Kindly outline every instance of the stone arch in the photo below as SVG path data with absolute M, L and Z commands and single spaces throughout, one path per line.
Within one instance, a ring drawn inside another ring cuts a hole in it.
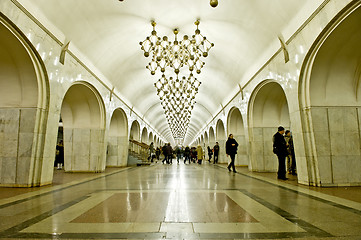
M 203 134 L 202 136 L 201 134 L 200 141 L 200 145 L 204 148 L 205 143 L 204 138 Z
M 0 12 L 0 123 L 0 128 L 2 133 L 0 139 L 0 143 L 2 147 L 0 155 L 0 164 L 4 170 L 0 172 L 0 185 L 4 186 L 21 187 L 29 187 L 42 185 L 51 183 L 53 166 L 54 154 L 48 155 L 55 152 L 55 141 L 47 129 L 47 125 L 49 106 L 49 83 L 44 63 L 34 47 L 19 29 L 15 27 L 13 23 L 2 14 Z M 48 150 L 44 147 L 48 145 Z
M 215 132 L 212 126 L 211 128 L 210 126 L 209 131 L 209 140 L 210 144 L 213 143 L 217 142 L 216 141 L 215 134 Z
M 141 138 L 141 142 L 146 143 L 148 143 L 148 132 L 146 127 L 144 127 L 142 131 Z
M 219 163 L 223 163 L 227 162 L 226 154 L 225 149 L 225 144 L 227 139 L 225 127 L 223 122 L 220 118 L 217 122 L 216 127 L 216 142 L 218 142 L 220 147 L 219 153 L 218 160 Z
M 107 157 L 106 166 L 110 166 L 114 167 L 121 166 L 126 166 L 127 162 L 126 161 L 128 157 L 128 147 L 129 143 L 128 138 L 128 120 L 126 114 L 123 109 L 117 107 L 114 111 L 110 121 L 109 131 L 108 138 Z
M 301 112 L 302 132 L 305 144 L 303 158 L 296 156 L 298 174 L 303 182 L 311 185 L 322 186 L 345 184 L 361 185 L 361 177 L 359 173 L 361 169 L 360 153 L 361 141 L 360 137 L 361 89 L 361 49 L 359 43 L 361 36 L 359 29 L 361 20 L 361 3 L 355 3 L 342 11 L 323 31 L 306 56 L 301 72 L 299 98 Z
M 229 112 L 227 120 L 227 124 L 228 134 L 226 135 L 232 134 L 238 143 L 239 145 L 238 150 L 235 161 L 235 165 L 249 166 L 248 165 L 248 160 L 249 162 L 248 153 L 248 145 L 246 139 L 244 123 L 243 118 L 239 109 L 235 107 L 233 107 Z
M 205 131 L 204 134 L 204 140 L 206 145 L 208 146 L 209 144 L 209 139 L 207 131 Z
M 64 138 L 64 170 L 70 172 L 99 172 L 104 171 L 106 162 L 106 149 L 104 142 L 105 120 L 105 108 L 101 96 L 95 88 L 87 82 L 79 81 L 70 86 L 64 97 L 61 109 L 61 116 L 63 124 Z
M 285 93 L 281 85 L 276 82 L 269 80 L 265 80 L 257 86 L 251 96 L 250 101 L 248 117 L 250 141 L 251 160 L 250 164 L 253 171 L 259 171 L 263 172 L 266 171 L 275 172 L 278 168 L 278 161 L 272 150 L 273 147 L 272 138 L 277 131 L 278 126 L 282 126 L 286 129 L 289 129 L 290 125 L 290 120 L 288 104 Z
M 131 140 L 140 141 L 140 125 L 138 121 L 136 120 L 135 119 L 132 123 L 130 130 L 129 139 Z
M 154 145 L 154 141 L 153 134 L 151 131 L 149 134 L 148 141 L 149 145 L 152 141 Z

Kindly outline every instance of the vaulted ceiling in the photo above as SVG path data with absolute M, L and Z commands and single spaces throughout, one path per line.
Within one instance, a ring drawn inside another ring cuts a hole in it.
M 196 101 L 186 138 L 186 143 L 192 141 L 201 128 L 205 126 L 239 90 L 239 85 L 245 84 L 251 77 L 280 47 L 278 35 L 287 40 L 316 9 L 325 0 L 219 0 L 219 5 L 215 8 L 211 7 L 208 0 L 123 0 L 17 0 L 41 20 L 52 24 L 59 31 L 98 69 L 136 111 L 142 116 L 166 139 L 171 140 L 171 133 L 153 83 L 159 79 L 160 75 L 153 75 L 145 68 L 149 60 L 143 56 L 139 43 L 149 35 L 152 29 L 150 22 L 154 19 L 157 23 L 156 29 L 159 36 L 166 35 L 173 40 L 172 30 L 178 27 L 180 36 L 193 34 L 195 29 L 194 23 L 196 19 L 200 19 L 200 30 L 215 46 L 210 50 L 209 55 L 205 60 L 206 64 L 197 79 L 202 82 Z

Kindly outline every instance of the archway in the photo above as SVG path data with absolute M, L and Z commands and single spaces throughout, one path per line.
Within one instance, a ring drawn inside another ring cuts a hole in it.
M 68 172 L 99 172 L 104 171 L 106 162 L 106 147 L 104 143 L 105 115 L 104 105 L 100 96 L 96 89 L 87 83 L 83 82 L 77 82 L 68 89 L 63 100 L 61 111 L 64 133 L 64 169 Z
M 0 172 L 0 185 L 15 187 L 29 187 L 42 185 L 51 183 L 55 151 L 55 138 L 48 140 L 47 125 L 49 106 L 49 87 L 45 68 L 41 59 L 32 45 L 24 35 L 16 29 L 0 13 L 0 127 L 1 131 L 0 140 L 1 147 L 0 156 L 0 164 L 3 168 Z M 45 143 L 49 143 L 49 151 L 44 150 Z
M 210 127 L 209 130 L 209 144 L 212 149 L 214 147 L 216 143 L 215 134 L 213 127 Z
M 149 133 L 148 142 L 146 143 L 150 144 L 152 141 L 154 145 L 154 141 L 153 134 L 152 132 Z
M 300 85 L 301 93 L 299 98 L 302 115 L 302 133 L 304 137 L 305 147 L 304 160 L 300 163 L 302 167 L 297 169 L 302 181 L 312 185 L 323 186 L 346 184 L 361 185 L 361 163 L 360 159 L 361 155 L 360 149 L 361 145 L 360 132 L 361 126 L 360 122 L 361 104 L 361 50 L 360 45 L 361 33 L 359 29 L 361 20 L 361 8 L 359 3 L 358 6 L 347 10 L 330 24 L 315 43 L 308 54 L 302 70 Z
M 248 153 L 248 145 L 245 134 L 245 131 L 243 119 L 241 113 L 238 108 L 233 107 L 230 111 L 228 115 L 228 119 L 227 124 L 228 128 L 228 135 L 233 133 L 234 138 L 235 138 L 239 145 L 238 150 L 235 161 L 235 165 L 248 166 L 248 160 L 249 162 Z
M 126 114 L 121 108 L 114 110 L 110 123 L 108 138 L 107 159 L 106 166 L 110 166 L 114 167 L 125 166 L 127 165 L 128 151 L 129 140 L 128 139 L 128 122 Z
M 146 127 L 144 127 L 142 131 L 141 140 L 141 142 L 146 143 L 148 143 L 148 132 Z
M 222 120 L 220 118 L 217 122 L 216 127 L 216 142 L 218 142 L 220 147 L 219 154 L 218 162 L 221 163 L 226 163 L 227 161 L 225 147 L 225 145 L 227 138 L 224 125 Z
M 130 134 L 129 139 L 131 140 L 140 141 L 140 125 L 137 120 L 134 120 L 132 123 L 130 130 Z
M 209 146 L 209 140 L 208 135 L 206 130 L 204 133 L 204 139 L 206 146 Z
M 278 83 L 270 81 L 265 81 L 256 87 L 256 88 L 251 97 L 249 111 L 249 131 L 250 135 L 251 167 L 250 169 L 254 171 L 269 172 L 276 172 L 278 168 L 278 163 L 276 155 L 272 151 L 273 147 L 272 138 L 277 131 L 278 126 L 282 126 L 286 129 L 289 129 L 290 125 L 290 120 L 287 100 L 284 92 L 282 88 Z

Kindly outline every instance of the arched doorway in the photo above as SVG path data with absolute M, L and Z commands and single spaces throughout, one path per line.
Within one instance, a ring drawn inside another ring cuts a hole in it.
M 48 118 L 49 104 L 49 87 L 45 68 L 40 57 L 37 53 L 35 49 L 23 34 L 16 29 L 0 14 L 0 130 L 0 143 L 1 147 L 0 156 L 1 171 L 0 172 L 0 185 L 4 186 L 19 187 L 29 187 L 42 185 L 51 183 L 52 179 L 53 164 L 55 154 L 47 155 L 50 152 L 55 153 L 55 139 L 49 145 L 51 151 L 44 151 L 45 140 L 47 135 L 46 128 Z
M 209 140 L 207 132 L 205 130 L 204 135 L 204 139 L 206 146 L 209 146 Z
M 114 111 L 110 122 L 108 138 L 107 159 L 106 166 L 114 166 L 112 167 L 127 166 L 128 150 L 129 141 L 128 138 L 128 123 L 126 113 L 121 109 L 119 108 Z
M 225 147 L 225 145 L 227 138 L 224 125 L 222 120 L 220 118 L 217 122 L 216 127 L 216 142 L 218 142 L 220 147 L 218 163 L 226 163 L 227 161 Z
M 282 126 L 286 129 L 290 129 L 290 121 L 288 103 L 284 92 L 282 88 L 278 83 L 270 81 L 264 81 L 256 88 L 251 97 L 249 111 L 249 125 L 250 143 L 251 159 L 250 163 L 251 165 L 250 169 L 253 171 L 268 172 L 276 172 L 278 168 L 278 163 L 277 156 L 272 152 L 273 146 L 272 137 L 277 131 L 278 126 Z
M 130 130 L 130 132 L 129 139 L 131 140 L 140 141 L 140 125 L 137 120 L 134 120 L 132 123 Z
M 216 143 L 215 134 L 213 127 L 210 127 L 209 130 L 209 144 L 212 149 L 214 147 Z
M 146 127 L 144 127 L 142 131 L 141 140 L 141 142 L 146 143 L 148 143 L 148 132 Z
M 149 133 L 148 142 L 146 143 L 151 144 L 152 141 L 154 145 L 154 141 L 153 134 L 152 132 Z
M 228 115 L 228 124 L 227 122 L 228 130 L 228 135 L 233 133 L 234 138 L 235 138 L 239 145 L 238 150 L 235 161 L 235 165 L 242 166 L 248 166 L 248 160 L 249 162 L 248 153 L 248 145 L 245 134 L 245 131 L 243 119 L 241 113 L 238 108 L 233 107 L 230 111 Z
M 303 181 L 316 186 L 361 185 L 361 152 L 360 125 L 361 107 L 361 49 L 360 45 L 361 33 L 360 29 L 361 15 L 360 2 L 351 9 L 345 9 L 338 19 L 334 19 L 314 44 L 307 56 L 302 71 L 300 83 L 300 106 L 302 113 L 302 128 L 305 145 L 305 160 L 301 163 L 303 167 L 299 169 L 299 174 Z
M 99 172 L 104 171 L 106 162 L 106 146 L 104 143 L 105 116 L 104 111 L 104 104 L 98 92 L 90 84 L 83 82 L 77 82 L 68 89 L 63 100 L 61 111 L 61 115 L 63 123 L 64 135 L 64 169 L 68 172 Z

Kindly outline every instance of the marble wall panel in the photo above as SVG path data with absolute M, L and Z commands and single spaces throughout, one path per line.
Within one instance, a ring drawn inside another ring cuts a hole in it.
M 356 156 L 347 156 L 346 165 L 347 170 L 348 174 L 348 179 L 351 184 L 358 183 L 360 183 L 361 181 L 361 159 L 359 155 L 354 155 Z
M 334 156 L 345 156 L 346 154 L 345 134 L 345 132 L 342 132 L 336 131 L 338 132 L 330 132 L 330 137 L 331 151 L 331 155 Z
M 2 160 L 1 179 L 0 179 L 2 184 L 6 184 L 4 185 L 10 184 L 10 185 L 15 183 L 16 181 L 16 170 L 15 172 L 17 159 L 16 157 L 3 157 Z
M 103 137 L 105 137 L 101 134 L 105 132 L 97 129 L 74 129 L 64 128 L 64 140 L 71 140 L 69 141 L 64 141 L 65 171 L 76 172 L 78 171 L 83 172 L 99 172 L 104 170 L 105 166 L 105 162 L 103 163 L 105 160 L 106 149 L 104 148 Z M 68 136 L 71 135 L 72 137 Z
M 33 159 L 29 156 L 24 156 L 26 157 L 19 157 L 18 159 L 16 171 L 16 178 L 15 182 L 19 184 L 20 185 L 25 185 L 31 184 L 29 177 L 30 177 L 30 171 L 29 166 L 31 166 L 32 160 Z
M 347 183 L 349 182 L 348 175 L 348 169 L 345 156 L 332 156 L 332 163 L 333 183 L 338 184 L 342 184 Z
M 319 156 L 318 158 L 317 156 L 319 174 L 320 176 L 320 182 L 329 184 L 333 182 L 332 167 L 331 161 L 331 157 L 329 156 Z
M 314 136 L 317 154 L 317 156 L 330 156 L 331 154 L 331 148 L 329 132 L 327 131 L 315 131 L 313 134 Z
M 312 120 L 313 130 L 319 132 L 328 132 L 329 128 L 328 123 L 327 113 L 327 109 L 325 108 L 311 108 Z
M 36 119 L 37 109 L 35 108 L 29 108 L 27 109 L 21 109 L 20 114 L 20 132 L 25 133 L 34 133 L 35 129 L 35 125 Z

